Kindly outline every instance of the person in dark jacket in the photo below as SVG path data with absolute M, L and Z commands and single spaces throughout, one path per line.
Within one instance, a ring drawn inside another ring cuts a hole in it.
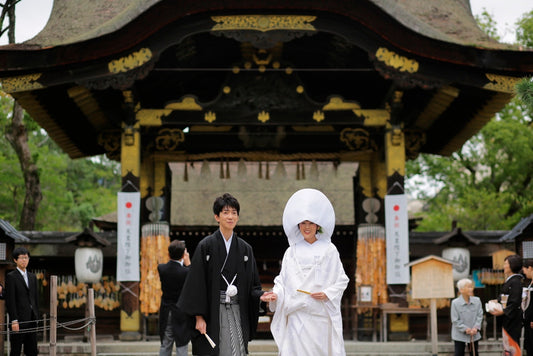
M 37 279 L 35 275 L 27 270 L 30 257 L 29 251 L 23 247 L 18 247 L 13 250 L 13 258 L 17 268 L 6 275 L 6 282 L 5 295 L 7 310 L 9 316 L 12 333 L 10 335 L 11 349 L 10 356 L 20 356 L 23 344 L 25 356 L 33 356 L 38 354 L 37 339 L 37 333 L 35 329 L 38 325 L 39 308 L 38 303 L 38 290 Z M 27 329 L 34 329 L 28 333 Z
M 173 345 L 176 344 L 176 356 L 187 356 L 188 348 L 188 343 L 190 339 L 190 330 L 193 322 L 192 318 L 183 313 L 177 306 L 178 301 L 189 269 L 190 261 L 189 255 L 186 249 L 184 241 L 174 240 L 169 244 L 168 249 L 170 260 L 165 264 L 158 264 L 158 271 L 161 283 L 162 294 L 159 318 L 159 328 L 161 341 L 160 356 L 171 356 Z
M 522 305 L 524 324 L 524 347 L 528 355 L 533 355 L 533 303 L 531 300 L 532 296 L 533 284 L 533 259 L 525 259 L 523 265 L 523 272 L 527 278 L 530 282 L 528 286 L 523 288 L 522 301 Z
M 490 312 L 494 316 L 502 316 L 502 337 L 504 353 L 505 356 L 521 356 L 520 339 L 523 321 L 522 320 L 522 281 L 523 277 L 520 273 L 522 270 L 522 257 L 516 254 L 505 257 L 503 266 L 506 279 L 502 286 L 502 290 L 498 300 L 502 306 L 502 310 L 494 310 Z

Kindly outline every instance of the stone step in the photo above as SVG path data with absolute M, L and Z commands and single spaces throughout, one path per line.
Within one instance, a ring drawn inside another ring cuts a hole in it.
M 345 346 L 347 356 L 432 356 L 432 346 L 430 342 L 422 341 L 388 342 L 363 342 L 347 340 Z M 159 341 L 97 341 L 97 355 L 102 356 L 157 356 L 159 349 Z M 91 353 L 91 345 L 86 342 L 58 342 L 56 352 L 56 354 L 64 356 L 89 356 Z M 273 340 L 254 340 L 249 345 L 250 356 L 277 356 L 277 348 Z M 485 356 L 501 356 L 502 352 L 502 345 L 501 341 L 481 341 L 479 345 L 479 352 Z M 452 342 L 438 342 L 438 356 L 454 356 L 454 346 Z M 39 346 L 39 353 L 42 355 L 49 355 L 49 345 L 42 342 Z M 189 355 L 191 355 L 191 347 L 189 344 Z

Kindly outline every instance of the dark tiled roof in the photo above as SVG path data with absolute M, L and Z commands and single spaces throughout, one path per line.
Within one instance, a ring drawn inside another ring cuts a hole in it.
M 87 228 L 85 228 L 83 232 L 75 234 L 65 238 L 65 241 L 71 243 L 75 243 L 79 246 L 109 246 L 110 242 L 106 239 L 98 234 Z
M 468 234 L 463 232 L 461 228 L 454 228 L 452 231 L 433 241 L 436 244 L 454 243 L 465 244 L 471 244 L 478 245 L 481 241 L 478 239 L 474 238 Z
M 20 233 L 8 222 L 4 220 L 0 219 L 0 230 L 2 230 L 5 235 L 8 236 L 13 239 L 16 243 L 20 243 L 29 242 L 30 240 L 29 238 L 25 236 Z
M 533 214 L 525 218 L 522 218 L 521 220 L 513 229 L 503 236 L 500 239 L 501 242 L 505 242 L 514 241 L 516 237 L 517 237 L 521 236 L 524 232 L 526 230 L 530 227 L 532 227 L 533 229 Z
M 417 243 L 426 244 L 424 243 L 436 244 L 435 240 L 436 241 L 449 234 L 449 232 L 419 232 L 411 231 L 409 234 L 409 239 L 410 243 Z M 470 231 L 466 232 L 469 236 L 479 240 L 481 244 L 488 243 L 502 243 L 501 238 L 509 231 Z

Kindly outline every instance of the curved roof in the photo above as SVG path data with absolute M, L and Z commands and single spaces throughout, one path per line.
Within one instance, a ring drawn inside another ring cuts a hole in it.
M 155 0 L 76 1 L 56 0 L 48 23 L 38 35 L 24 43 L 0 47 L 0 80 L 3 90 L 11 94 L 73 159 L 104 153 L 119 158 L 121 124 L 139 120 L 147 148 L 176 160 L 231 159 L 296 160 L 300 159 L 359 160 L 380 149 L 388 125 L 404 128 L 408 158 L 421 152 L 448 155 L 456 150 L 510 101 L 514 94 L 514 82 L 533 73 L 533 52 L 520 50 L 491 40 L 477 27 L 467 0 L 442 0 L 437 3 L 421 0 L 368 0 L 354 1 L 332 0 L 262 0 L 193 1 Z
M 163 0 L 119 0 L 111 1 L 103 0 L 83 1 L 55 0 L 49 21 L 43 30 L 33 38 L 25 42 L 26 45 L 33 45 L 41 47 L 59 46 L 88 40 L 109 34 L 122 28 L 153 6 Z M 442 0 L 438 2 L 438 6 L 433 2 L 425 0 L 369 0 L 406 27 L 424 36 L 439 40 L 458 44 L 498 49 L 513 47 L 509 45 L 500 43 L 485 34 L 477 25 L 472 15 L 469 0 Z M 298 8 L 298 1 L 292 1 L 294 8 Z

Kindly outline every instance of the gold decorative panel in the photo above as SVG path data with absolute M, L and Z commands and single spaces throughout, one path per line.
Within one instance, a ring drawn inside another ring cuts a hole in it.
M 211 19 L 218 24 L 212 27 L 212 31 L 245 30 L 252 30 L 264 32 L 275 30 L 299 30 L 316 31 L 315 27 L 311 24 L 316 18 L 316 16 L 303 16 L 281 15 L 238 15 L 234 16 L 212 16 Z
M 416 73 L 419 68 L 419 63 L 416 61 L 400 55 L 394 52 L 380 46 L 376 52 L 376 58 L 388 66 L 396 69 L 401 72 Z
M 387 110 L 379 109 L 367 109 L 363 110 L 351 110 L 355 115 L 364 119 L 364 126 L 384 126 L 388 122 L 390 118 L 390 114 Z
M 152 51 L 148 48 L 143 48 L 138 51 L 134 52 L 127 56 L 109 62 L 108 67 L 109 72 L 116 74 L 126 72 L 136 68 L 140 67 L 150 61 L 152 57 Z
M 12 77 L 1 79 L 2 90 L 7 93 L 11 93 L 15 92 L 26 91 L 43 88 L 44 86 L 37 81 L 41 77 L 42 73 L 34 73 L 32 74 Z
M 518 81 L 520 81 L 522 78 L 511 77 L 488 73 L 486 73 L 486 78 L 492 82 L 485 85 L 484 88 L 495 91 L 509 93 L 515 93 L 515 87 Z
M 142 126 L 162 126 L 162 118 L 171 114 L 172 110 L 168 109 L 141 109 L 136 113 L 136 117 L 139 122 Z

